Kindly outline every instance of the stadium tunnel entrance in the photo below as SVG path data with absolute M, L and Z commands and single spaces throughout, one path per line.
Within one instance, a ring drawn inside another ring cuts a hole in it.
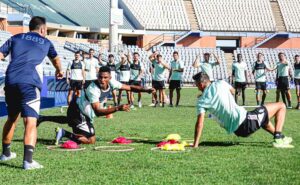
M 233 53 L 235 49 L 236 50 L 239 46 L 240 48 L 240 39 L 236 38 L 225 39 L 223 38 L 217 38 L 216 41 L 216 47 L 221 49 L 222 50 L 226 53 Z

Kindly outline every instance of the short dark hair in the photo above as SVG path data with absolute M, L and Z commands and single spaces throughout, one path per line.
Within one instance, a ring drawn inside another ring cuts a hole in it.
M 159 58 L 162 57 L 162 56 L 163 55 L 159 54 L 155 57 Z
M 202 83 L 202 82 L 206 82 L 210 81 L 209 76 L 206 74 L 202 72 L 200 72 L 196 74 L 192 77 L 194 81 Z
M 240 53 L 238 54 L 236 55 L 238 56 L 242 56 L 242 54 Z
M 299 55 L 295 55 L 295 58 L 299 57 Z
M 176 54 L 178 55 L 178 51 L 174 51 L 173 54 L 173 55 Z
M 138 52 L 134 52 L 133 55 L 137 55 L 140 56 Z
M 80 51 L 76 51 L 75 54 L 81 54 L 81 52 Z
M 99 73 L 101 73 L 106 72 L 111 73 L 111 69 L 109 67 L 105 66 L 104 66 L 99 69 Z
M 204 57 L 206 55 L 210 56 L 210 53 L 204 53 Z
M 37 30 L 41 27 L 41 26 L 46 24 L 46 19 L 43 17 L 38 16 L 34 16 L 34 18 L 33 16 L 29 23 L 29 29 L 30 31 Z
M 278 55 L 278 57 L 283 54 L 285 56 L 286 56 L 285 53 L 281 52 L 279 52 Z
M 258 55 L 256 56 L 260 55 L 264 56 L 264 54 L 260 52 L 256 54 Z
M 108 57 L 111 58 L 111 57 L 114 58 L 114 55 L 113 54 L 109 54 Z
M 90 47 L 89 52 L 93 52 L 92 51 L 94 52 L 94 49 L 92 47 L 91 49 Z

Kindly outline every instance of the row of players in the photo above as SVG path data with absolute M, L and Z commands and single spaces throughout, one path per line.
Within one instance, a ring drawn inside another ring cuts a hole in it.
M 123 84 L 129 85 L 142 86 L 142 80 L 145 68 L 139 59 L 140 56 L 138 52 L 133 53 L 133 60 L 130 54 L 120 54 L 121 61 L 116 64 L 114 55 L 110 54 L 107 63 L 101 60 L 97 60 L 93 58 L 94 50 L 90 48 L 89 55 L 82 60 L 79 52 L 75 52 L 75 59 L 68 64 L 66 75 L 67 83 L 70 84 L 70 88 L 68 96 L 68 102 L 70 105 L 74 92 L 77 97 L 79 97 L 83 86 L 84 89 L 88 88 L 89 84 L 97 79 L 97 74 L 101 66 L 106 66 L 110 68 L 111 72 L 112 80 L 116 80 L 116 71 L 119 71 L 119 81 Z M 173 55 L 174 60 L 172 61 L 170 66 L 163 61 L 162 56 L 155 51 L 149 58 L 151 62 L 152 81 L 152 85 L 159 93 L 159 101 L 164 108 L 165 102 L 165 69 L 170 71 L 168 79 L 168 83 L 170 84 L 170 106 L 173 106 L 172 100 L 174 91 L 176 88 L 177 95 L 176 106 L 178 106 L 180 99 L 181 81 L 184 68 L 184 64 L 179 58 L 178 52 L 174 52 Z M 121 103 L 122 94 L 122 90 L 119 91 L 118 98 L 117 96 L 116 90 L 112 91 L 114 103 L 116 105 Z M 134 100 L 133 93 L 129 91 L 126 91 L 127 95 L 128 104 L 130 104 L 132 109 L 134 108 Z M 153 106 L 157 106 L 158 102 L 156 92 L 153 95 Z M 141 93 L 138 93 L 138 106 L 142 108 Z
M 139 54 L 135 51 L 132 62 L 130 54 L 120 54 L 121 61 L 116 64 L 114 55 L 110 54 L 108 57 L 108 62 L 104 62 L 100 55 L 97 61 L 94 57 L 94 50 L 90 48 L 88 55 L 81 58 L 80 52 L 76 52 L 75 56 L 75 60 L 69 63 L 67 70 L 67 81 L 71 86 L 68 97 L 68 103 L 70 103 L 74 90 L 77 96 L 80 96 L 81 87 L 87 88 L 90 83 L 97 79 L 97 73 L 100 66 L 108 66 L 111 70 L 113 80 L 116 80 L 116 71 L 119 71 L 119 80 L 122 84 L 142 86 L 144 72 L 145 68 L 139 59 Z M 267 94 L 266 76 L 266 72 L 276 70 L 276 83 L 277 87 L 276 96 L 276 102 L 278 102 L 281 94 L 282 99 L 288 108 L 292 108 L 291 103 L 291 94 L 289 84 L 289 76 L 295 84 L 297 99 L 297 104 L 296 108 L 300 110 L 300 59 L 299 55 L 295 55 L 294 70 L 294 74 L 292 74 L 289 64 L 284 53 L 279 53 L 278 58 L 279 62 L 273 67 L 264 61 L 264 55 L 261 53 L 257 53 L 257 60 L 254 64 L 251 72 L 255 75 L 256 97 L 257 105 L 263 105 Z M 184 62 L 179 59 L 179 55 L 176 50 L 173 54 L 173 60 L 169 65 L 163 61 L 163 57 L 156 51 L 148 58 L 151 63 L 150 71 L 152 74 L 152 87 L 156 89 L 159 93 L 159 101 L 155 92 L 151 106 L 157 106 L 159 102 L 164 106 L 166 101 L 165 86 L 165 71 L 170 70 L 167 81 L 169 84 L 170 106 L 173 107 L 173 93 L 175 89 L 177 94 L 176 105 L 178 107 L 180 100 L 180 95 L 182 75 L 184 70 Z M 245 105 L 246 96 L 245 95 L 245 90 L 248 83 L 247 66 L 243 60 L 241 54 L 237 54 L 237 61 L 233 63 L 232 70 L 232 78 L 231 82 L 237 90 L 235 96 L 236 103 L 241 93 L 243 105 Z M 213 54 L 215 60 L 213 63 L 210 59 L 211 53 L 204 53 L 203 61 L 200 60 L 200 55 L 197 56 L 193 64 L 194 68 L 201 68 L 201 71 L 208 75 L 211 81 L 215 80 L 213 76 L 213 67 L 220 64 L 219 57 Z M 116 90 L 112 91 L 113 99 L 115 105 L 120 104 L 122 96 L 122 89 L 119 93 L 118 98 Z M 134 108 L 134 98 L 132 92 L 127 92 L 127 99 L 132 108 Z M 142 108 L 141 97 L 141 93 L 138 93 L 138 106 Z M 71 80 L 68 78 L 71 71 Z

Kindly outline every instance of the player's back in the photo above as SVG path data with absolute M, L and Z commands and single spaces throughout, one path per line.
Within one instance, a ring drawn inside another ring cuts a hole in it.
M 5 55 L 11 53 L 11 60 L 7 69 L 6 74 L 6 84 L 9 85 L 17 84 L 21 83 L 25 83 L 34 85 L 41 88 L 42 78 L 42 68 L 41 64 L 44 58 L 48 56 L 51 58 L 55 58 L 57 54 L 51 42 L 47 39 L 34 32 L 29 32 L 27 33 L 17 34 L 9 39 L 2 48 L 1 52 L 3 51 Z

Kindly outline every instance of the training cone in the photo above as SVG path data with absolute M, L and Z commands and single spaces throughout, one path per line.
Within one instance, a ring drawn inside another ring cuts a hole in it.
M 113 118 L 113 114 L 112 113 L 107 115 L 106 116 L 107 119 L 112 119 Z M 111 108 L 111 106 L 108 106 L 108 108 Z

